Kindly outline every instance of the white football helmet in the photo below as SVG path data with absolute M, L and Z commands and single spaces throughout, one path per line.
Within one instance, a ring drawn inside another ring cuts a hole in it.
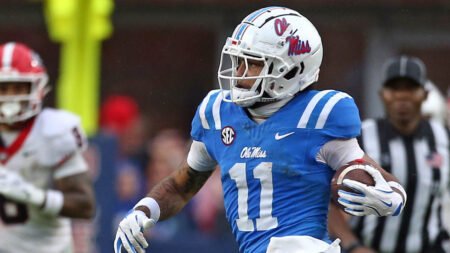
M 230 97 L 223 100 L 245 107 L 251 106 L 256 102 L 269 102 L 279 100 L 296 94 L 318 80 L 319 70 L 322 60 L 323 51 L 321 39 L 319 33 L 310 21 L 296 11 L 287 8 L 274 6 L 261 9 L 254 12 L 247 16 L 235 29 L 232 36 L 228 38 L 223 48 L 218 74 L 219 85 L 222 91 L 230 89 Z M 264 61 L 264 66 L 259 76 L 246 76 L 248 69 L 248 60 Z M 246 79 L 256 80 L 251 89 L 245 89 L 237 87 L 237 81 Z M 245 63 L 246 70 L 242 76 L 236 76 L 240 61 Z
M 48 77 L 46 70 L 38 54 L 23 44 L 13 42 L 10 42 L 0 45 L 0 86 L 2 82 L 30 82 L 30 90 L 29 94 L 19 95 L 0 95 L 0 123 L 4 123 L 11 124 L 29 119 L 41 111 L 43 98 L 48 91 L 47 83 Z

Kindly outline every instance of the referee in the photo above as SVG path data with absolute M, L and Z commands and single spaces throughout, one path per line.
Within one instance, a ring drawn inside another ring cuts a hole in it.
M 443 225 L 442 196 L 445 191 L 449 191 L 449 131 L 439 123 L 423 119 L 421 113 L 421 105 L 427 97 L 427 92 L 424 87 L 426 79 L 426 70 L 424 64 L 418 58 L 402 56 L 388 61 L 385 66 L 385 79 L 380 95 L 386 111 L 386 118 L 365 120 L 362 125 L 362 135 L 359 140 L 363 150 L 386 170 L 394 175 L 406 189 L 408 199 L 402 214 L 396 217 L 384 217 L 380 218 L 375 216 L 351 217 L 349 226 L 344 222 L 344 218 L 335 206 L 331 206 L 329 221 L 330 233 L 335 236 L 341 238 L 344 252 L 351 253 L 370 253 L 374 252 L 391 253 L 450 253 L 449 236 Z

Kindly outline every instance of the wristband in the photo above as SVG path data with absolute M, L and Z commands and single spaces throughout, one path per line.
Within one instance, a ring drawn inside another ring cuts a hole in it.
M 60 212 L 63 206 L 64 200 L 64 196 L 62 192 L 61 191 L 53 190 L 47 190 L 45 196 L 46 194 L 44 205 L 41 209 L 43 213 L 53 216 L 57 216 Z
M 353 242 L 347 247 L 343 249 L 348 253 L 350 253 L 357 248 L 363 245 L 357 240 Z
M 46 194 L 45 190 L 38 188 L 31 184 L 28 184 L 25 189 L 26 189 L 25 192 L 28 193 L 27 196 L 27 202 L 33 205 L 40 207 L 44 205 L 45 204 Z
M 153 198 L 149 197 L 146 197 L 142 199 L 134 206 L 133 210 L 134 209 L 139 206 L 143 206 L 147 207 L 150 211 L 150 217 L 148 217 L 152 219 L 156 222 L 159 220 L 160 216 L 160 208 L 158 203 Z

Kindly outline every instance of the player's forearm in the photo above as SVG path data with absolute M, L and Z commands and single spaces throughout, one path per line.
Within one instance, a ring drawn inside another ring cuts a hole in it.
M 199 172 L 192 169 L 186 163 L 182 168 L 172 173 L 170 176 L 159 183 L 153 188 L 147 196 L 156 200 L 160 208 L 160 216 L 159 220 L 164 220 L 171 217 L 179 212 L 192 198 L 201 188 L 213 172 Z
M 59 214 L 59 215 L 72 218 L 77 218 L 88 219 L 93 217 L 95 210 L 95 199 L 94 194 L 90 180 L 86 173 L 82 173 L 80 174 L 61 179 L 56 182 L 57 189 L 63 193 L 64 199 L 63 205 Z
M 365 160 L 369 162 L 375 166 L 380 172 L 384 178 L 387 182 L 392 181 L 397 182 L 395 183 L 400 183 L 398 179 L 393 175 L 390 173 L 386 171 L 371 158 L 366 154 L 365 154 L 363 158 Z M 404 193 L 398 189 L 396 188 L 392 188 L 393 190 L 401 195 L 403 200 L 403 203 L 406 203 L 406 197 Z
M 363 158 L 366 162 L 367 161 L 377 168 L 385 179 L 387 181 L 394 181 L 398 183 L 399 183 L 398 179 L 393 175 L 390 173 L 386 171 L 377 163 L 370 157 L 366 154 L 365 154 Z
M 65 193 L 64 196 L 64 203 L 60 213 L 60 215 L 65 217 L 74 218 L 89 219 L 93 217 L 95 209 L 94 204 L 94 198 L 86 196 L 86 194 L 80 193 Z
M 159 221 L 164 220 L 169 218 L 173 216 L 179 212 L 188 202 L 190 198 L 181 192 L 179 186 L 177 185 L 172 177 L 169 177 L 164 180 L 154 187 L 151 192 L 146 196 L 148 196 L 156 200 L 160 208 L 160 216 Z
M 337 238 L 341 239 L 341 245 L 345 248 L 356 241 L 358 241 L 357 237 L 353 233 L 344 216 L 340 210 L 335 204 L 331 202 L 330 207 L 328 221 L 329 232 L 331 236 Z

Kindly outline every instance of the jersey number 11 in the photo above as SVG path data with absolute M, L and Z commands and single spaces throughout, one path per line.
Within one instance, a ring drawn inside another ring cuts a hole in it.
M 278 227 L 278 221 L 276 217 L 272 217 L 273 190 L 272 171 L 272 162 L 261 162 L 253 171 L 254 178 L 260 180 L 261 187 L 260 202 L 260 218 L 256 218 L 256 230 L 260 231 L 272 229 Z M 238 191 L 238 213 L 239 217 L 236 221 L 237 226 L 240 231 L 245 231 L 249 232 L 255 230 L 253 221 L 249 219 L 248 212 L 248 195 L 249 197 L 246 173 L 246 163 L 236 163 L 229 171 L 230 176 L 236 183 Z

